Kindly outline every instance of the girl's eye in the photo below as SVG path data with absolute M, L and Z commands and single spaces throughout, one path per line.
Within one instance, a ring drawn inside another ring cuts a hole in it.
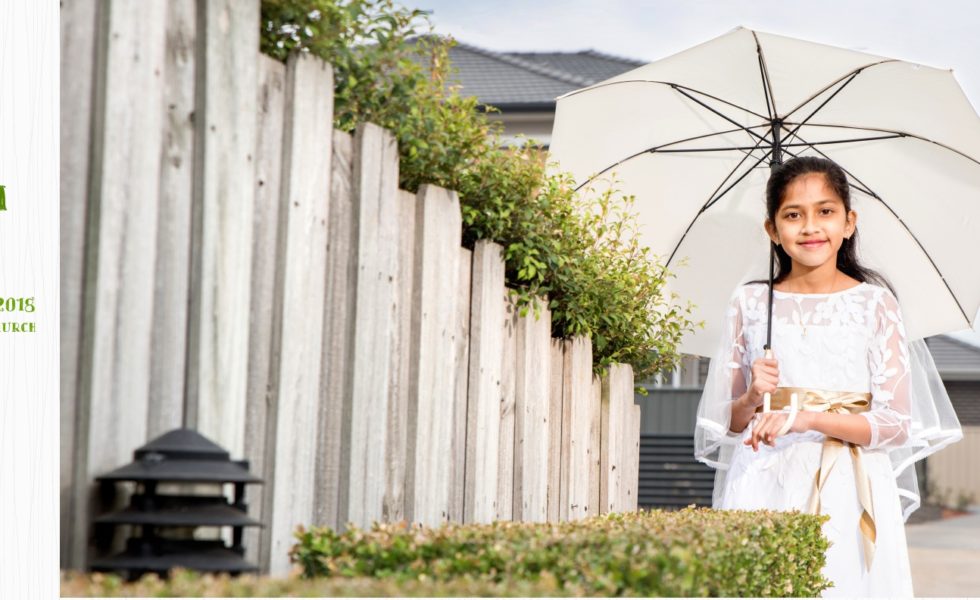
M 833 209 L 827 208 L 823 209 L 822 208 L 822 212 L 826 211 L 826 214 L 829 214 L 833 212 Z

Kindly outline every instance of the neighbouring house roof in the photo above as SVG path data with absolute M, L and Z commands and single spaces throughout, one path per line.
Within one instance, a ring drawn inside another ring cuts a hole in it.
M 644 62 L 610 55 L 589 49 L 577 52 L 504 52 L 488 50 L 457 41 L 449 51 L 450 62 L 457 72 L 450 82 L 461 85 L 460 94 L 476 96 L 481 104 L 494 106 L 504 111 L 554 111 L 555 98 L 567 92 L 587 86 L 641 66 Z M 409 42 L 413 42 L 419 38 L 410 38 Z
M 944 380 L 963 380 L 980 381 L 980 348 L 966 342 L 944 335 L 926 338 L 926 343 L 935 362 L 937 369 L 942 376 Z

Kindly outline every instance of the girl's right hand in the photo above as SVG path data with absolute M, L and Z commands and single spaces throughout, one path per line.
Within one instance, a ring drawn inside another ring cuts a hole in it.
M 779 379 L 778 360 L 774 358 L 758 358 L 753 363 L 751 369 L 752 373 L 751 384 L 748 391 L 748 400 L 752 407 L 763 406 L 763 397 L 766 392 L 773 393 L 777 390 Z

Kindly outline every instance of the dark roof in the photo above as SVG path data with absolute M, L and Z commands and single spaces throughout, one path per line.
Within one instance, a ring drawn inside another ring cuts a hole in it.
M 460 94 L 476 96 L 481 104 L 487 104 L 506 110 L 554 110 L 555 98 L 563 94 L 615 76 L 643 65 L 644 62 L 608 55 L 591 49 L 577 52 L 501 52 L 484 49 L 457 41 L 449 51 L 449 58 L 453 68 L 458 70 L 450 80 L 450 84 L 460 84 Z M 409 38 L 410 44 L 419 38 Z
M 926 343 L 938 370 L 945 380 L 980 380 L 980 348 L 966 342 L 944 335 L 926 338 Z

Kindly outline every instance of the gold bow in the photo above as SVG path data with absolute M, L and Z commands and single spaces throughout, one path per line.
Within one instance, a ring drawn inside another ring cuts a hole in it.
M 859 523 L 864 549 L 866 568 L 870 571 L 875 549 L 876 535 L 870 480 L 864 470 L 860 446 L 852 443 L 828 436 L 823 443 L 820 467 L 816 474 L 807 512 L 819 515 L 821 491 L 842 449 L 847 446 L 851 454 L 858 497 L 863 510 Z M 813 389 L 809 388 L 779 387 L 771 396 L 771 410 L 779 410 L 790 406 L 792 393 L 797 395 L 799 409 L 815 412 L 828 412 L 842 414 L 855 414 L 870 410 L 871 393 L 841 392 Z M 755 412 L 761 412 L 763 407 L 759 407 Z

